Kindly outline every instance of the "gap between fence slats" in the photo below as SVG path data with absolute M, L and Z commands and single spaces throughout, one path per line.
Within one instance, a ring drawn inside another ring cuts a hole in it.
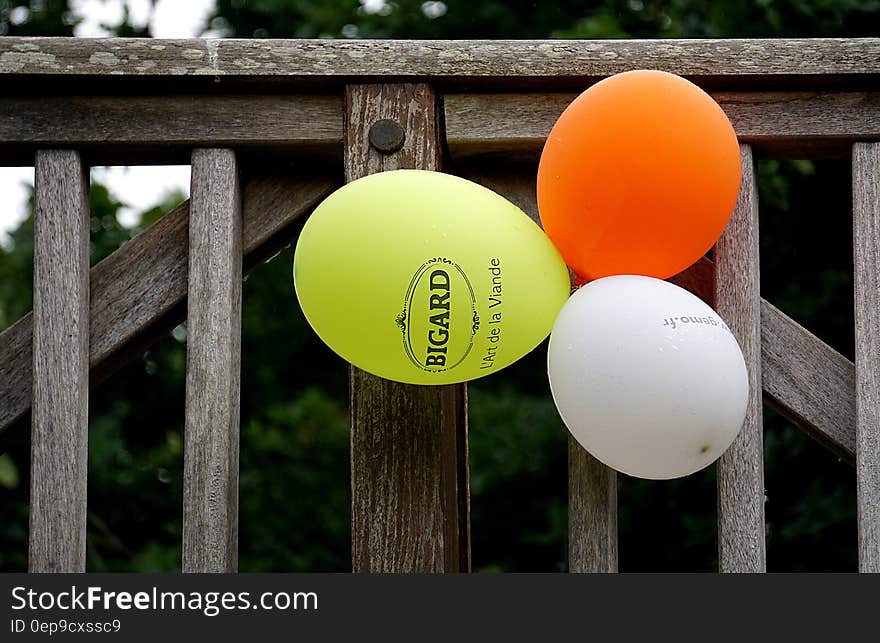
M 751 147 L 741 144 L 742 178 L 739 196 L 728 225 L 715 246 L 713 257 L 715 268 L 715 308 L 738 341 L 744 357 L 748 374 L 749 390 L 746 415 L 741 432 L 717 462 L 719 572 L 766 572 L 763 460 L 763 425 L 760 324 L 761 320 L 758 198 Z
M 234 152 L 227 149 L 196 149 L 192 156 L 192 169 L 189 232 L 189 274 L 187 328 L 187 358 L 183 509 L 183 572 L 237 572 L 240 367 L 242 276 L 241 199 L 239 172 Z
M 470 556 L 466 386 L 462 384 L 436 387 L 401 384 L 378 378 L 352 366 L 350 377 L 351 411 L 352 559 L 355 572 L 469 572 Z M 429 85 L 351 85 L 346 90 L 346 133 L 344 165 L 347 182 L 371 173 L 400 168 L 439 169 L 441 152 L 436 97 Z M 369 147 L 368 130 L 379 119 L 393 119 L 407 132 L 403 149 L 391 155 L 383 155 Z
M 35 163 L 33 360 L 33 390 L 29 546 L 29 572 L 84 572 L 86 560 L 86 515 L 88 432 L 89 283 L 89 230 L 88 171 L 77 152 L 68 149 L 37 152 Z
M 853 146 L 852 167 L 853 183 L 855 310 L 856 440 L 857 501 L 859 557 L 859 569 L 863 572 L 880 573 L 880 271 L 880 171 L 880 143 L 858 143 Z
M 880 92 L 721 92 L 713 95 L 728 115 L 740 140 L 753 146 L 765 156 L 785 158 L 813 158 L 848 155 L 852 141 L 880 139 Z M 446 94 L 444 101 L 448 147 L 454 159 L 485 156 L 504 158 L 537 159 L 553 124 L 577 94 L 491 93 Z
M 167 333 L 185 318 L 187 289 L 189 205 L 187 200 L 91 269 L 90 276 L 91 292 L 89 358 L 92 384 L 104 379 Z M 339 184 L 336 178 L 308 174 L 299 176 L 292 172 L 283 176 L 263 172 L 245 177 L 243 185 L 243 239 L 244 271 L 248 272 L 280 250 L 294 237 L 299 220 Z M 10 440 L 22 439 L 22 435 L 8 435 L 8 429 L 26 414 L 31 405 L 33 316 L 29 313 L 0 334 L 0 452 Z

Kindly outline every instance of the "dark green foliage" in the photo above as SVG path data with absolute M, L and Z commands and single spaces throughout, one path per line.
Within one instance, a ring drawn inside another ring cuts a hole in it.
M 471 475 L 473 568 L 477 571 L 562 571 L 566 564 L 565 535 L 567 531 L 567 434 L 552 403 L 547 396 L 524 392 L 506 384 L 497 385 L 492 377 L 469 387 L 469 423 Z M 546 360 L 546 344 L 534 352 Z M 526 364 L 519 363 L 509 368 L 522 372 Z
M 373 1 L 361 3 L 356 0 L 219 0 L 211 27 L 227 35 L 240 37 L 481 38 L 600 38 L 825 36 L 836 35 L 868 36 L 880 33 L 880 3 L 876 0 L 784 0 L 780 1 L 646 0 L 621 0 L 554 2 L 535 2 L 531 0 L 447 0 L 443 2 L 424 2 L 420 0 Z
M 68 6 L 67 0 L 0 0 L 0 36 L 8 35 L 17 36 L 72 36 L 74 27 L 82 20 Z
M 758 163 L 758 182 L 761 199 L 761 294 L 851 360 L 854 353 L 854 332 L 852 262 L 851 171 L 847 160 L 831 161 L 763 161 Z M 768 526 L 768 569 L 778 571 L 803 570 L 815 571 L 856 570 L 855 473 L 851 465 L 845 464 L 773 412 L 765 409 L 765 461 L 766 515 Z
M 243 571 L 344 571 L 350 568 L 347 366 L 319 341 L 302 316 L 292 292 L 289 249 L 251 274 L 244 286 L 240 503 L 240 566 Z M 838 36 L 876 35 L 880 30 L 880 0 L 789 0 L 750 2 L 701 0 L 570 2 L 566 3 L 493 0 L 450 0 L 444 4 L 399 0 L 371 13 L 355 0 L 220 0 L 207 28 L 238 37 L 354 37 L 457 38 Z M 180 566 L 181 502 L 186 330 L 184 325 L 93 391 L 90 400 L 89 505 L 89 570 L 174 570 Z M 565 570 L 566 566 L 567 434 L 550 400 L 546 374 L 546 343 L 515 365 L 470 387 L 470 435 L 474 569 L 485 571 Z M 849 168 L 847 162 L 761 162 L 758 166 L 761 207 L 762 294 L 849 357 L 853 352 Z M 855 495 L 853 470 L 775 414 L 767 410 L 765 443 L 769 569 L 774 570 L 855 570 Z M 620 477 L 620 565 L 623 570 L 714 570 L 716 562 L 714 469 L 678 481 L 650 482 Z M 24 570 L 27 550 L 28 448 L 19 444 L 0 457 L 0 570 Z M 0 251 L 0 330 L 31 309 L 33 218 L 27 218 Z M 0 35 L 69 35 L 77 19 L 62 0 L 0 1 Z M 115 219 L 121 205 L 100 185 L 92 185 L 92 262 L 102 259 L 132 236 Z M 183 197 L 171 194 L 144 216 L 140 227 L 149 225 Z M 145 35 L 126 23 L 117 29 L 118 35 Z M 27 5 L 27 17 L 20 9 L 12 25 L 11 10 Z

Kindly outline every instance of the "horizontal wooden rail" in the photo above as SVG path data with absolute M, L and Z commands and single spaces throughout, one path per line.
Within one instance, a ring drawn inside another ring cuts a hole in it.
M 720 92 L 713 94 L 729 117 L 741 141 L 750 144 L 764 156 L 783 158 L 818 158 L 831 156 L 848 157 L 854 141 L 880 140 L 880 92 L 777 92 Z M 448 147 L 454 159 L 490 155 L 534 160 L 538 158 L 551 128 L 564 109 L 577 95 L 569 93 L 559 94 L 513 93 L 500 94 L 455 93 L 446 95 L 444 101 Z
M 219 81 L 226 85 L 236 82 L 312 85 L 334 83 L 427 79 L 442 86 L 581 86 L 585 81 L 636 68 L 660 69 L 695 78 L 714 86 L 821 86 L 874 81 L 880 73 L 880 39 L 749 39 L 525 41 L 495 40 L 452 41 L 338 40 L 176 40 L 33 38 L 4 37 L 0 42 L 0 77 L 61 77 L 98 80 L 102 83 L 119 86 L 131 78 L 193 87 L 193 79 L 203 79 L 205 88 Z
M 296 152 L 299 157 L 331 159 L 341 158 L 343 119 L 341 95 L 267 95 L 49 96 L 0 96 L 0 165 L 32 165 L 34 150 L 51 146 L 74 147 L 82 151 L 91 165 L 155 163 L 173 163 L 188 164 L 193 146 L 224 146 L 264 154 L 271 151 Z
M 187 290 L 189 201 L 188 200 L 91 269 L 90 342 L 89 362 L 92 382 L 102 380 L 185 319 Z M 243 236 L 244 271 L 248 271 L 289 243 L 294 234 L 297 220 L 309 211 L 339 184 L 334 178 L 309 176 L 285 177 L 265 174 L 246 177 L 243 184 Z M 30 410 L 33 372 L 31 364 L 33 317 L 30 313 L 0 334 L 0 451 L 4 450 L 6 441 L 18 436 L 8 436 L 9 427 Z
M 77 147 L 92 165 L 155 163 L 187 163 L 193 146 L 224 146 L 255 154 L 277 153 L 315 160 L 338 160 L 342 154 L 343 118 L 342 95 L 187 95 L 146 96 L 0 97 L 0 165 L 32 165 L 35 150 L 55 145 Z M 750 144 L 764 156 L 784 158 L 816 158 L 848 155 L 854 141 L 880 139 L 880 92 L 718 92 L 714 94 L 730 118 L 741 141 Z M 576 94 L 570 93 L 516 93 L 468 94 L 454 93 L 444 96 L 447 145 L 454 160 L 485 156 L 536 160 L 554 122 Z

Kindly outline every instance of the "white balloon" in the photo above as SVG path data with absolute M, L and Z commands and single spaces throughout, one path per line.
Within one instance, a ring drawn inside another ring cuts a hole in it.
M 647 479 L 668 479 L 688 475 L 711 464 L 727 449 L 742 427 L 746 411 L 749 384 L 745 363 L 738 343 L 716 312 L 694 295 L 665 281 L 643 276 L 621 275 L 598 279 L 578 289 L 565 304 L 554 325 L 548 349 L 548 372 L 552 394 L 562 419 L 577 441 L 598 460 L 620 472 Z

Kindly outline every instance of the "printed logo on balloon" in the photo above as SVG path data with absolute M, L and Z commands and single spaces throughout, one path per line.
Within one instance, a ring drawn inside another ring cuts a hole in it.
M 473 349 L 475 337 L 480 325 L 475 294 L 468 278 L 461 266 L 446 257 L 435 257 L 422 264 L 412 279 L 406 293 L 403 310 L 395 319 L 402 332 L 405 351 L 411 362 L 419 368 L 433 373 L 453 369 L 465 360 Z M 452 293 L 462 290 L 468 295 L 469 309 L 451 311 Z M 458 328 L 452 324 L 465 327 Z
M 558 313 L 571 292 L 568 271 L 557 250 L 538 225 L 507 200 L 484 187 L 461 178 L 437 172 L 398 170 L 369 175 L 350 183 L 333 193 L 315 209 L 300 234 L 294 257 L 294 284 L 302 310 L 319 337 L 336 353 L 359 368 L 385 378 L 412 384 L 438 385 L 467 381 L 493 373 L 521 358 L 548 336 Z

